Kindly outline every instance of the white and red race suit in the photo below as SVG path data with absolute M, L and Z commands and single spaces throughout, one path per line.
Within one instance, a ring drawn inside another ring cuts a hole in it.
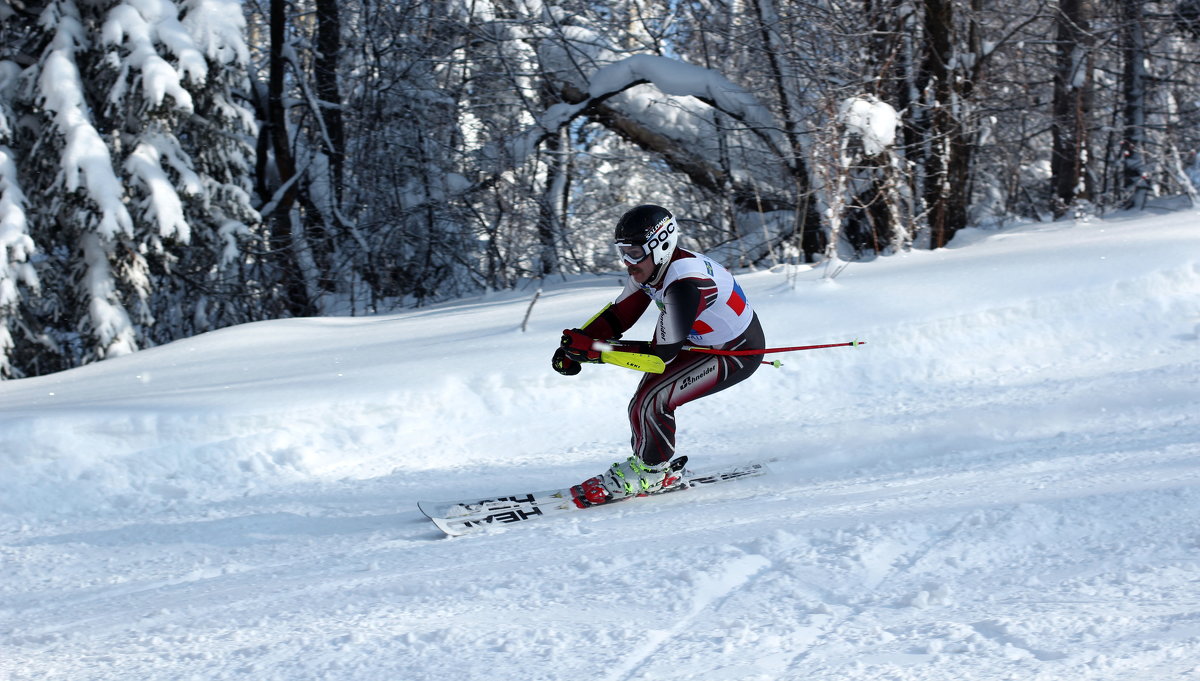
M 658 355 L 667 363 L 662 374 L 645 373 L 629 405 L 633 452 L 648 466 L 671 460 L 675 453 L 676 408 L 701 397 L 721 391 L 746 379 L 759 368 L 763 355 L 738 356 L 716 355 L 683 350 L 684 345 L 730 350 L 760 349 L 765 347 L 764 335 L 756 314 L 742 289 L 728 270 L 704 255 L 677 248 L 659 284 L 655 286 L 638 284 L 631 276 L 616 300 L 581 330 L 592 338 L 614 341 L 631 328 L 653 301 L 661 311 L 649 346 L 636 350 Z

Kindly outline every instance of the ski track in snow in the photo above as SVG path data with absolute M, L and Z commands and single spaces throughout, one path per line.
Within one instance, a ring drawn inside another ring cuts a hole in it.
M 767 476 L 446 539 L 416 510 L 415 500 L 542 489 L 580 480 L 626 454 L 624 407 L 636 376 L 602 369 L 569 380 L 549 373 L 548 358 L 559 329 L 579 323 L 616 293 L 612 280 L 578 282 L 545 292 L 534 311 L 530 334 L 513 333 L 529 301 L 516 294 L 365 320 L 290 320 L 231 329 L 56 376 L 0 384 L 0 679 L 502 680 L 639 680 L 1144 681 L 1200 679 L 1200 242 L 1195 211 L 1077 225 L 1029 226 L 963 238 L 970 246 L 854 264 L 833 283 L 802 272 L 793 290 L 784 272 L 743 275 L 773 342 L 866 339 L 862 348 L 795 354 L 738 387 L 680 410 L 681 444 L 699 468 L 774 458 Z

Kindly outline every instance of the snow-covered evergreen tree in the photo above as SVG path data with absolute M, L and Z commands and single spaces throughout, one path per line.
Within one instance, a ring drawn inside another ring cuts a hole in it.
M 235 97 L 237 88 L 244 87 L 248 59 L 240 4 L 229 0 L 112 0 L 106 1 L 52 0 L 30 28 L 19 85 L 7 100 L 16 114 L 8 122 L 20 121 L 8 153 L 19 188 L 5 193 L 9 205 L 24 204 L 22 211 L 5 210 L 3 225 L 16 225 L 23 215 L 26 237 L 44 253 L 36 266 L 40 295 L 17 300 L 26 331 L 9 337 L 10 373 L 41 373 L 130 352 L 141 347 L 252 318 L 253 311 L 243 308 L 243 243 L 257 219 L 249 195 L 254 121 Z
M 29 260 L 34 251 L 34 242 L 29 235 L 25 209 L 27 200 L 20 186 L 14 154 L 11 148 L 13 134 L 12 111 L 6 103 L 12 99 L 11 92 L 16 83 L 19 69 L 13 62 L 0 60 L 0 377 L 7 378 L 22 375 L 12 365 L 10 354 L 14 347 L 14 335 L 19 325 L 18 315 L 23 291 L 36 290 L 37 277 Z

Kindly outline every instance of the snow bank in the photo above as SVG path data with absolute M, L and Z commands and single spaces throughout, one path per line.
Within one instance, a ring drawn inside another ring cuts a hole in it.
M 516 331 L 528 301 L 520 292 L 403 315 L 374 318 L 291 320 L 228 329 L 63 374 L 0 384 L 0 459 L 7 470 L 0 484 L 0 509 L 13 513 L 91 512 L 98 504 L 162 503 L 181 496 L 213 500 L 310 478 L 379 476 L 396 469 L 452 471 L 505 462 L 599 460 L 622 455 L 627 435 L 622 409 L 637 378 L 632 372 L 591 372 L 570 381 L 544 370 L 560 329 L 577 325 L 610 298 L 616 277 L 548 292 L 534 309 L 530 333 Z M 727 413 L 752 429 L 791 421 L 821 404 L 820 413 L 801 420 L 813 424 L 864 402 L 920 401 L 936 390 L 979 390 L 990 399 L 1059 377 L 1087 375 L 1116 361 L 1133 371 L 1152 371 L 1197 348 L 1182 341 L 1197 323 L 1198 264 L 1182 250 L 1164 260 L 1163 250 L 1191 237 L 1190 215 L 1178 215 L 1149 232 L 1135 224 L 1032 227 L 995 234 L 968 248 L 918 251 L 849 269 L 834 282 L 803 279 L 795 291 L 785 287 L 783 273 L 760 272 L 741 276 L 773 345 L 866 339 L 859 350 L 830 350 L 783 356 L 784 370 L 766 369 L 732 399 L 698 403 L 684 426 L 706 430 L 708 418 Z M 1064 425 L 1015 404 L 994 417 L 964 403 L 961 423 L 930 422 L 921 438 L 975 437 L 979 421 L 993 440 L 1041 433 Z M 859 433 L 874 446 L 920 446 L 893 432 L 898 424 L 886 420 Z M 555 418 L 525 422 L 553 403 Z M 1072 249 L 1071 267 L 1062 267 L 1062 253 Z

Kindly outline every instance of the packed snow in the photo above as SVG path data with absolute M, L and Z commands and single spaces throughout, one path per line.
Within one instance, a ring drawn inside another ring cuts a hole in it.
M 548 363 L 562 328 L 579 325 L 619 292 L 618 274 L 548 283 L 534 304 L 532 288 L 390 315 L 274 321 L 231 328 L 50 376 L 0 383 L 0 679 L 26 679 L 542 680 L 1117 680 L 1200 679 L 1200 212 L 1187 210 L 962 232 L 946 250 L 915 251 L 848 266 L 837 278 L 798 266 L 738 273 L 773 346 L 863 340 L 866 345 L 780 355 L 784 366 L 679 410 L 680 448 L 697 470 L 769 459 L 771 475 L 449 539 L 418 513 L 416 502 L 556 487 L 580 481 L 627 454 L 625 406 L 639 375 L 613 366 L 590 366 L 573 379 L 555 374 Z M 647 319 L 629 337 L 648 336 Z

